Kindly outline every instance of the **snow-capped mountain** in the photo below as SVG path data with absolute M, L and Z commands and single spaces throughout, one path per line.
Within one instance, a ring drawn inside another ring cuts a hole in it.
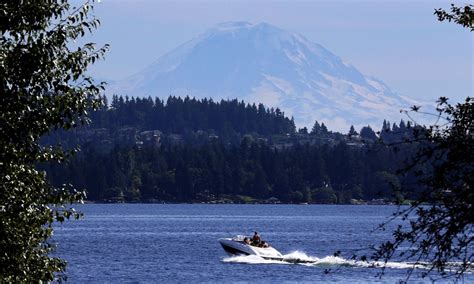
M 112 85 L 109 93 L 133 96 L 148 96 L 165 98 L 170 95 L 183 96 L 187 95 L 198 98 L 211 97 L 215 100 L 236 98 L 252 103 L 262 103 L 269 107 L 279 107 L 288 116 L 293 116 L 297 125 L 311 127 L 315 120 L 325 123 L 330 129 L 346 132 L 351 124 L 359 127 L 369 124 L 378 129 L 383 119 L 398 121 L 401 117 L 399 110 L 410 106 L 414 103 L 391 91 L 389 87 L 379 80 L 366 76 L 352 66 L 317 43 L 311 42 L 302 36 L 265 23 L 255 24 L 244 22 L 231 22 L 220 24 L 203 34 L 171 51 L 143 70 L 125 80 Z

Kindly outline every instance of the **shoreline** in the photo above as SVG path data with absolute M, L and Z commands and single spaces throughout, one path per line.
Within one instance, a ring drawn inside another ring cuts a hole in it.
M 347 206 L 345 205 L 362 206 L 366 205 L 375 206 L 405 206 L 411 204 L 396 204 L 392 202 L 382 203 L 372 203 L 368 202 L 364 203 L 307 203 L 228 203 L 206 202 L 156 202 L 140 201 L 132 202 L 128 201 L 120 202 L 96 201 L 88 200 L 82 204 L 153 204 L 172 205 L 176 205 L 180 204 L 185 205 L 299 205 L 303 206 L 314 205 L 326 205 L 324 206 L 332 205 L 330 206 L 337 205 L 342 205 Z

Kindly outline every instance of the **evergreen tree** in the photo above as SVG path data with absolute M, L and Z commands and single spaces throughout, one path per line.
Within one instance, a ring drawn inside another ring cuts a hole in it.
M 395 124 L 397 123 L 393 123 L 392 127 L 392 131 L 396 133 L 399 133 L 399 127 Z
M 318 122 L 319 121 L 315 121 L 314 125 L 313 126 L 310 134 L 318 136 L 321 134 L 321 127 Z
M 364 140 L 376 141 L 377 139 L 377 137 L 375 133 L 370 126 L 364 126 L 360 131 L 361 138 L 366 139 Z
M 298 130 L 299 135 L 300 134 L 308 134 L 308 129 L 305 127 L 304 127 Z
M 357 131 L 355 130 L 353 125 L 352 124 L 348 133 L 349 137 L 356 136 L 358 135 Z
M 321 135 L 326 136 L 329 132 L 327 128 L 323 122 L 321 125 Z
M 399 124 L 399 128 L 401 132 L 404 132 L 406 129 L 407 128 L 405 123 L 403 119 L 402 119 Z

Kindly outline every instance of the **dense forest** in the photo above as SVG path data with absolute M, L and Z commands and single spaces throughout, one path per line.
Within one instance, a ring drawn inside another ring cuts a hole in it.
M 133 98 L 113 96 L 110 107 L 94 113 L 92 119 L 94 128 L 118 128 L 126 126 L 135 127 L 141 129 L 158 129 L 165 133 L 173 133 L 182 134 L 186 131 L 212 129 L 222 136 L 240 133 L 256 132 L 264 135 L 290 133 L 295 131 L 295 125 L 293 119 L 288 119 L 280 109 L 266 108 L 263 104 L 255 105 L 246 104 L 242 101 L 234 100 L 222 100 L 216 103 L 211 99 L 206 99 L 199 100 L 187 97 L 183 98 L 171 96 L 165 101 L 158 98 Z
M 402 183 L 409 182 L 414 177 L 402 177 L 395 175 L 396 171 L 416 149 L 415 145 L 401 145 L 396 149 L 385 144 L 401 141 L 412 133 L 413 127 L 402 121 L 397 125 L 384 122 L 378 136 L 370 127 L 365 127 L 358 133 L 352 126 L 347 135 L 329 131 L 322 123 L 316 122 L 310 131 L 305 128 L 296 131 L 293 120 L 286 118 L 281 111 L 243 103 L 236 100 L 216 102 L 211 100 L 169 97 L 166 103 L 159 99 L 131 99 L 114 96 L 111 105 L 91 114 L 92 124 L 89 128 L 77 130 L 68 135 L 58 134 L 49 138 L 62 140 L 63 144 L 80 143 L 83 150 L 66 164 L 52 164 L 42 165 L 53 184 L 73 183 L 77 187 L 87 188 L 89 200 L 103 201 L 196 202 L 281 202 L 304 203 L 353 203 L 382 198 L 386 201 L 398 201 L 408 198 L 414 198 L 414 193 L 407 195 L 397 191 Z M 193 139 L 185 139 L 190 133 L 201 133 Z

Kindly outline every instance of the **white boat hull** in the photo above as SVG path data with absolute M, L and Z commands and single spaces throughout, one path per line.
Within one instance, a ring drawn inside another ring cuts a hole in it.
M 279 260 L 283 259 L 283 255 L 272 247 L 262 248 L 264 247 L 258 247 L 246 244 L 242 241 L 230 238 L 222 238 L 218 240 L 224 249 L 229 255 L 256 255 L 266 259 L 274 259 Z

